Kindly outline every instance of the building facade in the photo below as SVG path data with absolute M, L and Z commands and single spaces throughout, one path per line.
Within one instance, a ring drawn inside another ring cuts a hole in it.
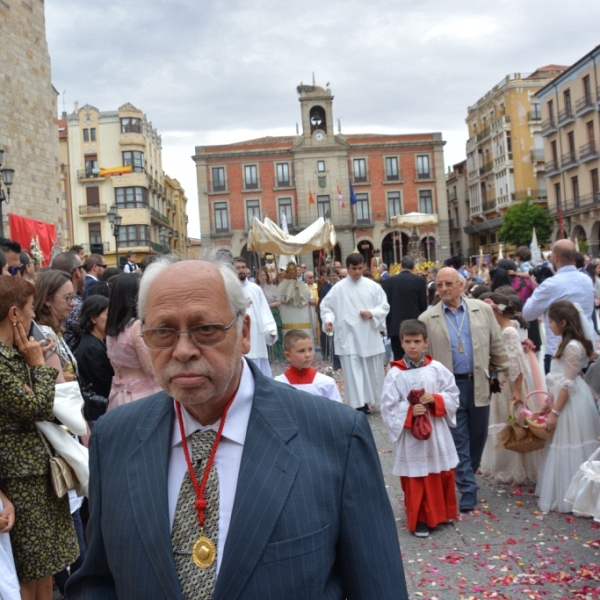
M 102 112 L 90 105 L 79 107 L 59 122 L 62 161 L 61 168 L 65 173 L 64 190 L 69 201 L 73 243 L 83 245 L 87 252 L 105 254 L 108 264 L 122 263 L 128 250 L 136 252 L 138 261 L 147 254 L 175 251 L 185 257 L 189 243 L 187 236 L 187 199 L 178 181 L 165 175 L 162 168 L 161 138 L 142 112 L 129 103 L 114 111 Z M 116 235 L 109 218 L 115 209 L 122 219 Z
M 450 240 L 450 254 L 465 256 L 468 251 L 469 245 L 469 235 L 465 233 L 463 225 L 469 221 L 469 204 L 467 178 L 467 172 L 466 159 L 448 168 L 446 175 L 446 187 L 448 211 L 448 217 Z
M 3 166 L 15 169 L 14 182 L 11 188 L 10 204 L 2 206 L 5 235 L 9 235 L 7 214 L 10 213 L 56 225 L 58 237 L 62 236 L 64 226 L 59 186 L 59 148 L 56 134 L 57 94 L 51 83 L 51 67 L 46 38 L 43 0 L 3 0 L 0 4 L 0 91 L 0 149 L 4 150 Z
M 597 47 L 562 73 L 537 93 L 537 98 L 541 105 L 546 175 L 549 201 L 548 206 L 550 213 L 555 219 L 554 240 L 564 236 L 578 241 L 580 249 L 589 251 L 596 255 L 600 254 L 600 139 L 600 46 Z
M 282 214 L 291 233 L 298 233 L 320 217 L 330 218 L 336 229 L 339 244 L 334 253 L 341 260 L 356 248 L 370 261 L 374 249 L 380 249 L 383 261 L 392 265 L 408 252 L 410 238 L 415 232 L 421 242 L 419 252 L 422 258 L 441 259 L 449 253 L 448 214 L 444 178 L 443 141 L 440 133 L 397 135 L 362 134 L 346 135 L 334 131 L 333 96 L 330 90 L 317 86 L 301 85 L 297 87 L 303 124 L 296 136 L 262 138 L 226 145 L 197 147 L 193 158 L 196 164 L 203 250 L 225 245 L 234 255 L 245 254 L 255 264 L 254 256 L 247 253 L 247 233 L 255 216 L 261 220 L 267 217 L 282 225 Z M 417 230 L 391 228 L 391 217 L 410 212 L 438 213 L 440 220 L 439 227 Z M 317 261 L 316 254 L 299 259 L 308 264 Z M 356 202 L 351 204 L 351 184 Z
M 539 69 L 530 75 L 515 74 L 507 76 L 468 109 L 467 119 L 469 138 L 466 145 L 470 221 L 464 229 L 470 236 L 468 255 L 477 255 L 482 247 L 484 254 L 498 255 L 500 241 L 498 234 L 502 224 L 502 217 L 508 208 L 529 198 L 543 205 L 547 206 L 547 191 L 544 173 L 545 166 L 539 103 L 534 94 L 567 68 L 555 65 L 550 65 Z

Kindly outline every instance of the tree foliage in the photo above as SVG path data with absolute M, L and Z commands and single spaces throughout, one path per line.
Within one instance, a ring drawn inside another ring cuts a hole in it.
M 550 241 L 553 227 L 553 221 L 548 212 L 538 204 L 531 203 L 531 198 L 527 198 L 524 202 L 510 207 L 504 215 L 503 222 L 499 235 L 503 242 L 518 246 L 529 245 L 531 241 L 532 234 L 532 230 L 535 226 L 538 242 L 540 244 L 544 244 Z

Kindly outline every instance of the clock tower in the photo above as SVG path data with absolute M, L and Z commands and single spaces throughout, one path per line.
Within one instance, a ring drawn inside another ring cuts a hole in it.
M 322 145 L 328 142 L 332 143 L 334 135 L 332 104 L 334 98 L 329 89 L 314 85 L 304 85 L 300 84 L 297 88 L 301 105 L 302 123 L 302 135 L 306 141 L 311 140 L 316 145 Z

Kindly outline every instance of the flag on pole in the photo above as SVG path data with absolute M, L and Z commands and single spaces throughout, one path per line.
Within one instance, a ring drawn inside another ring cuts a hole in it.
M 309 186 L 309 192 L 308 201 L 309 205 L 311 205 L 315 204 L 315 200 L 311 187 L 310 183 Z
M 341 208 L 345 208 L 345 201 L 344 203 L 342 192 L 338 181 L 337 186 L 337 192 L 339 204 Z
M 351 182 L 349 183 L 350 195 L 350 202 L 353 206 L 354 205 L 357 203 L 357 199 Z

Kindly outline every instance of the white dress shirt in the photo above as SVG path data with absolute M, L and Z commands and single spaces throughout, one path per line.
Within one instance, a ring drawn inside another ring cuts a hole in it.
M 216 571 L 218 575 L 230 523 L 245 440 L 252 404 L 255 386 L 253 375 L 247 363 L 243 359 L 243 369 L 238 390 L 227 414 L 221 440 L 217 449 L 214 463 L 218 472 L 220 501 L 219 510 L 219 532 L 217 550 L 217 564 Z M 172 431 L 168 473 L 168 499 L 170 524 L 172 529 L 179 492 L 187 469 L 178 420 L 175 418 Z M 192 451 L 189 435 L 198 430 L 211 430 L 218 431 L 220 420 L 209 426 L 202 426 L 182 405 L 182 414 L 190 455 Z M 199 481 L 201 476 L 197 474 Z
M 561 337 L 553 334 L 550 329 L 547 311 L 554 302 L 561 300 L 567 300 L 573 303 L 578 303 L 589 320 L 592 332 L 594 328 L 592 318 L 594 307 L 594 286 L 589 275 L 579 272 L 575 266 L 566 266 L 557 270 L 556 274 L 549 278 L 536 288 L 525 304 L 522 313 L 523 318 L 528 321 L 534 320 L 544 315 L 546 342 L 545 355 L 554 355 Z

